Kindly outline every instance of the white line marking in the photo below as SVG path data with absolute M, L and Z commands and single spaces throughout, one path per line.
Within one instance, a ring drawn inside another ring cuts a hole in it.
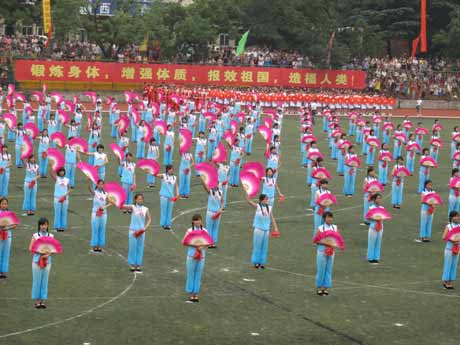
M 137 275 L 133 275 L 133 278 L 131 282 L 122 292 L 108 300 L 96 306 L 76 315 L 57 321 L 43 325 L 28 329 L 11 333 L 0 335 L 0 339 L 23 334 L 29 333 L 46 328 L 59 325 L 73 320 L 81 318 L 93 312 L 102 308 L 107 305 L 112 303 L 125 295 L 135 284 Z
M 133 277 L 129 285 L 122 291 L 117 295 L 102 303 L 94 307 L 84 311 L 76 315 L 57 321 L 24 330 L 10 333 L 2 335 L 0 335 L 0 339 L 33 332 L 39 330 L 51 327 L 75 320 L 83 317 L 94 312 L 95 311 L 100 309 L 107 305 L 112 303 L 123 297 L 123 296 L 129 292 L 136 282 L 137 277 L 136 273 L 131 276 Z M 120 253 L 113 249 L 109 249 L 105 249 L 114 253 L 126 263 L 127 263 L 127 259 Z M 79 240 L 86 241 L 69 233 L 66 235 L 72 236 Z

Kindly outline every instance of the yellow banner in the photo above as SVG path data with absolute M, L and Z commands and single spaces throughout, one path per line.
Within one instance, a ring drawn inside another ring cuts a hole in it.
M 51 28 L 51 9 L 50 0 L 42 0 L 43 21 L 43 30 L 44 34 L 48 34 L 50 32 Z

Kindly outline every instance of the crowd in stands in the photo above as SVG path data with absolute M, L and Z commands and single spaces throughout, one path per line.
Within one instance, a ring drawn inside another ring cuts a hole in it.
M 354 59 L 341 68 L 346 69 L 354 69 L 365 70 L 368 74 L 368 89 L 372 92 L 382 92 L 395 97 L 418 99 L 458 99 L 460 95 L 460 61 L 448 61 L 438 58 L 431 60 L 407 57 L 399 58 L 385 58 L 366 57 Z M 52 40 L 50 47 L 45 48 L 46 36 L 33 36 L 11 37 L 0 35 L 0 56 L 39 58 L 43 58 L 84 61 L 107 60 L 122 62 L 135 62 L 142 63 L 165 62 L 159 43 L 150 45 L 147 52 L 141 52 L 139 45 L 131 44 L 121 50 L 114 46 L 105 46 L 104 51 L 96 44 L 74 40 L 62 44 Z M 227 65 L 240 65 L 256 67 L 316 68 L 317 66 L 307 57 L 302 55 L 298 50 L 290 52 L 256 47 L 247 47 L 244 53 L 237 57 L 233 48 L 220 49 L 199 61 L 204 64 Z M 187 47 L 167 62 L 178 63 L 186 63 L 197 62 L 194 58 L 197 53 L 193 47 Z M 0 68 L 0 78 L 4 72 L 4 68 Z
M 374 58 L 368 57 L 360 60 L 356 59 L 344 67 L 347 69 L 361 69 L 367 71 L 369 89 L 376 92 L 384 92 L 393 96 L 399 97 L 416 99 L 420 98 L 424 99 L 428 98 L 435 99 L 457 99 L 460 95 L 460 61 L 448 61 L 438 58 L 430 60 L 415 58 Z

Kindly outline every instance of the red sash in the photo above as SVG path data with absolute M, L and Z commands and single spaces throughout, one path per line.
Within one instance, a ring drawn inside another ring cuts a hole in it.
M 48 152 L 44 151 L 41 153 L 41 157 L 44 159 L 48 158 L 47 157 L 47 153 Z
M 382 168 L 386 168 L 387 166 L 387 162 L 385 161 L 383 161 L 382 166 Z
M 0 230 L 0 240 L 4 241 L 8 239 L 8 230 Z
M 380 221 L 376 221 L 375 227 L 375 231 L 379 232 L 380 231 L 381 231 L 383 227 L 382 225 L 382 221 L 378 220 Z
M 324 251 L 324 252 L 326 256 L 330 256 L 334 255 L 334 247 L 328 246 L 327 246 Z
M 98 208 L 98 210 L 96 212 L 96 216 L 98 217 L 102 217 L 104 213 L 104 210 L 102 208 Z
M 414 157 L 415 153 L 414 151 L 410 151 L 410 155 L 409 155 L 412 159 Z
M 353 175 L 354 173 L 354 169 L 352 166 L 349 171 L 349 175 Z
M 432 205 L 431 204 L 427 210 L 427 214 L 432 215 L 434 212 L 434 206 Z
M 399 139 L 398 142 L 398 144 L 396 145 L 401 146 L 402 144 L 402 143 Z
M 38 266 L 42 269 L 47 267 L 48 263 L 48 257 L 46 257 L 40 256 L 38 263 Z
M 460 248 L 459 244 L 454 244 L 451 250 L 452 251 L 452 255 L 458 255 L 460 252 Z
M 185 168 L 187 169 L 184 169 L 184 174 L 187 175 L 190 173 L 190 169 L 189 168 Z
M 454 193 L 455 193 L 455 197 L 459 197 L 460 195 L 460 189 L 455 188 Z
M 437 146 L 433 146 L 433 152 L 437 152 L 438 148 Z
M 396 185 L 399 186 L 401 185 L 401 178 L 399 177 L 397 177 L 396 181 Z
M 136 238 L 140 237 L 144 232 L 145 234 L 145 229 L 140 229 L 142 230 L 135 231 L 133 235 L 134 235 L 135 239 Z
M 425 167 L 424 171 L 424 175 L 428 175 L 429 173 L 429 167 Z
M 374 152 L 374 147 L 372 146 L 369 147 L 369 152 L 372 153 Z
M 324 209 L 321 205 L 318 210 L 317 214 L 321 216 L 324 214 Z
M 195 248 L 195 251 L 193 257 L 194 260 L 200 260 L 204 257 L 203 256 L 201 249 L 197 248 Z

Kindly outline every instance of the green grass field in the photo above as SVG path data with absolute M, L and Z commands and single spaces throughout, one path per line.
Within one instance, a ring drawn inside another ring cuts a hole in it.
M 219 249 L 207 253 L 200 304 L 187 304 L 184 290 L 185 274 L 185 250 L 179 242 L 190 223 L 192 214 L 205 212 L 207 196 L 198 180 L 192 180 L 192 197 L 188 200 L 178 200 L 174 212 L 173 232 L 165 231 L 158 227 L 159 211 L 159 188 L 146 189 L 144 173 L 138 171 L 138 190 L 143 191 L 155 225 L 146 238 L 144 274 L 136 276 L 129 272 L 126 261 L 129 217 L 114 208 L 110 208 L 107 231 L 108 248 L 103 254 L 92 254 L 89 247 L 91 202 L 85 179 L 78 171 L 76 187 L 70 198 L 69 231 L 55 235 L 64 245 L 64 254 L 54 258 L 51 271 L 48 310 L 35 310 L 30 299 L 31 281 L 31 257 L 27 249 L 38 218 L 44 216 L 53 219 L 52 182 L 50 178 L 39 181 L 38 210 L 36 217 L 21 217 L 22 224 L 14 234 L 9 278 L 0 282 L 0 344 L 16 345 L 46 345 L 183 344 L 305 344 L 328 345 L 363 344 L 457 344 L 459 327 L 456 323 L 457 309 L 460 305 L 459 290 L 445 291 L 440 283 L 444 245 L 441 236 L 447 217 L 447 204 L 439 208 L 434 215 L 433 243 L 417 244 L 420 203 L 416 194 L 417 176 L 406 179 L 402 210 L 391 210 L 395 219 L 386 223 L 380 265 L 369 265 L 365 259 L 367 244 L 367 228 L 359 225 L 362 214 L 362 169 L 357 176 L 357 193 L 351 200 L 342 196 L 342 179 L 335 174 L 335 163 L 326 158 L 327 166 L 334 174 L 330 187 L 338 197 L 339 204 L 333 208 L 335 221 L 345 238 L 346 250 L 336 255 L 331 295 L 327 297 L 316 296 L 314 282 L 316 267 L 315 247 L 311 244 L 313 219 L 307 203 L 310 194 L 305 182 L 305 169 L 300 167 L 298 118 L 285 118 L 283 130 L 283 154 L 279 185 L 286 198 L 284 205 L 276 205 L 275 211 L 282 237 L 270 240 L 267 270 L 255 271 L 250 263 L 253 209 L 246 204 L 242 188 L 229 190 L 227 209 L 222 218 Z M 435 189 L 447 200 L 451 162 L 448 156 L 452 121 L 443 120 L 445 146 L 440 157 L 441 167 L 432 173 Z M 13 169 L 10 187 L 10 208 L 18 212 L 22 208 L 24 170 Z M 263 142 L 258 134 L 255 144 L 255 152 L 248 160 L 263 159 Z M 109 153 L 110 164 L 107 179 L 118 181 L 114 156 Z M 320 146 L 323 153 L 328 153 L 325 137 L 316 126 L 316 134 L 321 137 Z M 385 206 L 390 207 L 390 188 L 385 193 Z M 104 145 L 108 148 L 110 141 L 105 127 Z M 433 120 L 425 120 L 425 125 L 430 128 Z

